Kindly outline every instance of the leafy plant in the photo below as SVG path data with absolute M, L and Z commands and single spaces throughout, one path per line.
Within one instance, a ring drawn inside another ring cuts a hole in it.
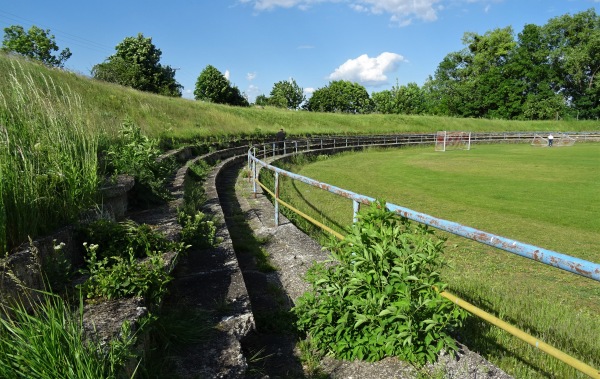
M 130 199 L 139 205 L 146 206 L 170 200 L 171 196 L 167 188 L 166 181 L 172 168 L 171 160 L 159 160 L 161 152 L 158 146 L 158 142 L 144 135 L 139 127 L 130 121 L 126 121 L 122 124 L 119 143 L 110 146 L 106 153 L 106 168 L 108 172 L 133 175 L 135 179 L 134 187 L 130 193 Z
M 63 242 L 57 243 L 57 241 L 53 240 L 54 245 L 53 250 L 47 257 L 45 257 L 42 265 L 47 283 L 50 289 L 58 291 L 63 290 L 70 280 L 75 271 L 73 268 L 71 263 L 65 255 L 64 251 L 65 243 Z
M 293 309 L 298 318 L 297 324 L 300 331 L 307 333 L 315 347 L 343 359 L 360 359 L 375 361 L 388 356 L 396 356 L 417 364 L 434 361 L 441 349 L 456 350 L 455 342 L 448 332 L 460 325 L 467 314 L 439 295 L 438 290 L 443 290 L 446 286 L 440 279 L 438 271 L 442 264 L 443 239 L 436 238 L 426 226 L 412 224 L 406 219 L 386 210 L 384 202 L 376 202 L 365 212 L 361 212 L 358 222 L 348 229 L 348 236 L 342 241 L 331 241 L 328 248 L 331 252 L 332 258 L 329 264 L 317 264 L 310 269 L 307 277 L 312 289 L 301 297 Z
M 164 269 L 165 263 L 160 252 L 150 252 L 147 259 L 138 261 L 130 247 L 128 257 L 115 256 L 108 258 L 99 259 L 96 253 L 98 245 L 84 243 L 87 253 L 87 268 L 81 271 L 90 277 L 79 286 L 87 298 L 98 298 L 111 299 L 138 296 L 143 297 L 151 303 L 158 303 L 167 290 L 167 285 L 171 278 Z
M 198 248 L 206 248 L 215 246 L 218 241 L 216 234 L 216 227 L 214 221 L 213 221 L 201 211 L 197 211 L 194 215 L 190 215 L 183 212 L 178 212 L 178 222 L 182 225 L 181 236 L 181 240 L 183 243 L 191 245 Z
M 138 224 L 131 220 L 127 220 L 119 223 L 104 219 L 100 219 L 84 226 L 80 229 L 81 235 L 81 239 L 85 241 L 91 241 L 98 246 L 96 253 L 99 258 L 118 256 L 127 257 L 130 249 L 136 258 L 144 258 L 152 251 L 165 251 L 178 249 L 175 243 L 171 242 L 162 234 L 156 231 L 149 224 Z

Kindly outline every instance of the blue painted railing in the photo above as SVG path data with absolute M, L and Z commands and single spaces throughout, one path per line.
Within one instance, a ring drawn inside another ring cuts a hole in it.
M 435 217 L 393 204 L 388 203 L 387 208 L 407 218 L 444 231 L 515 254 L 595 280 L 600 282 L 600 264 L 588 261 L 536 246 L 513 240 L 487 232 Z M 274 172 L 278 175 L 283 175 L 341 196 L 353 200 L 355 217 L 360 204 L 369 204 L 376 199 L 352 192 L 335 186 L 293 173 L 271 165 L 256 157 L 256 152 L 266 149 L 267 144 L 248 150 L 248 161 L 253 167 L 254 182 L 256 183 L 258 172 L 257 165 L 261 166 Z M 389 141 L 383 141 L 384 136 L 380 141 L 375 139 L 370 141 L 369 145 L 410 144 L 432 143 L 433 139 L 427 138 L 434 135 L 421 135 L 411 141 L 403 138 L 400 142 L 392 137 L 387 137 Z M 273 143 L 273 153 L 285 154 L 298 152 L 298 141 L 294 141 L 293 145 L 287 150 L 285 146 L 280 149 Z M 349 147 L 362 145 L 360 139 L 353 138 L 352 143 L 348 145 L 348 138 L 337 138 L 337 148 Z M 317 139 L 305 143 L 300 143 L 301 147 L 308 146 L 304 151 L 311 150 L 310 145 L 320 151 Z M 335 148 L 336 140 L 328 140 L 329 148 Z M 362 141 L 363 145 L 368 139 L 364 138 Z M 255 183 L 254 192 L 258 191 Z M 269 156 L 266 152 L 263 156 Z

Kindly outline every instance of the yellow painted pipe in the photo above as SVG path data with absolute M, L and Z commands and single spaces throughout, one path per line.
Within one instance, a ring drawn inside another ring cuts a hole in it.
M 257 179 L 257 183 L 267 192 L 281 204 L 298 214 L 307 220 L 312 223 L 333 235 L 342 241 L 345 237 L 341 234 L 323 224 L 307 215 L 284 201 L 276 197 L 274 193 L 268 189 L 261 183 Z
M 522 340 L 569 365 L 593 378 L 600 379 L 600 371 L 576 359 L 522 331 L 496 317 L 453 295 L 445 291 L 439 294 L 448 299 L 462 308 L 496 326 L 504 330 Z

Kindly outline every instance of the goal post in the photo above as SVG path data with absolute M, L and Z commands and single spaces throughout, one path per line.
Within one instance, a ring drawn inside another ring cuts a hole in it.
M 577 140 L 565 133 L 557 133 L 553 138 L 552 146 L 560 147 L 569 146 L 573 146 Z M 531 145 L 537 147 L 548 147 L 550 146 L 549 142 L 549 138 L 538 134 L 534 134 L 534 138 L 532 140 Z
M 547 147 L 549 144 L 548 139 L 537 134 L 534 134 L 534 136 L 531 142 L 531 145 L 535 147 Z
M 460 150 L 470 150 L 471 142 L 471 132 L 453 131 L 438 131 L 436 135 L 435 146 L 435 151 Z

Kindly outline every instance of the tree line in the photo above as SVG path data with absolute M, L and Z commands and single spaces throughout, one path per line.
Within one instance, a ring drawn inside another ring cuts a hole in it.
M 318 112 L 404 114 L 462 117 L 541 120 L 562 117 L 596 119 L 600 118 L 600 85 L 596 79 L 600 69 L 600 19 L 593 8 L 573 15 L 568 14 L 551 19 L 544 25 L 527 24 L 517 35 L 510 26 L 491 30 L 482 35 L 471 32 L 464 33 L 462 50 L 447 54 L 421 87 L 413 82 L 370 94 L 363 85 L 344 80 L 332 81 L 317 90 L 307 99 L 302 89 L 293 78 L 275 83 L 269 95 L 259 95 L 253 104 Z M 167 96 L 182 97 L 182 87 L 175 79 L 176 69 L 160 63 L 161 51 L 141 33 L 134 37 L 128 37 L 116 46 L 114 54 L 92 68 L 93 78 Z M 62 67 L 71 54 L 68 48 L 54 55 L 59 49 L 49 31 L 34 26 L 26 32 L 21 26 L 12 26 L 5 29 L 2 51 L 17 53 L 55 67 Z M 215 67 L 208 65 L 198 76 L 194 92 L 195 100 L 240 106 L 250 106 L 248 98 Z

